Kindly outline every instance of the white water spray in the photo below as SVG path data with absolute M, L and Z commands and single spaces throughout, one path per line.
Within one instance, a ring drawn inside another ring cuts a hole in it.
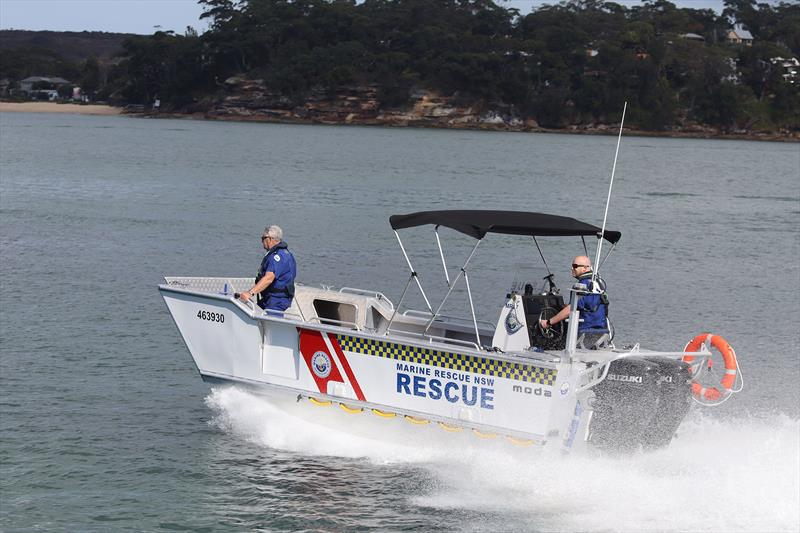
M 694 412 L 684 422 L 677 437 L 668 448 L 650 453 L 615 458 L 591 452 L 564 456 L 556 451 L 516 447 L 501 439 L 486 442 L 466 432 L 451 435 L 431 425 L 419 428 L 399 420 L 385 421 L 368 414 L 348 415 L 335 407 L 319 408 L 306 404 L 312 421 L 296 418 L 263 399 L 233 388 L 215 389 L 206 401 L 216 413 L 215 425 L 261 446 L 311 455 L 363 458 L 373 464 L 408 463 L 417 465 L 429 472 L 434 481 L 424 494 L 407 496 L 420 506 L 514 516 L 522 527 L 529 523 L 532 530 L 555 531 L 798 531 L 800 520 L 800 421 L 783 415 L 722 421 Z M 348 430 L 355 423 L 372 425 L 372 436 L 356 436 L 330 428 L 331 417 L 347 420 Z M 392 442 L 387 442 L 391 427 L 404 436 Z M 477 529 L 491 529 L 493 524 L 474 524 Z M 327 425 L 314 423 L 316 417 Z

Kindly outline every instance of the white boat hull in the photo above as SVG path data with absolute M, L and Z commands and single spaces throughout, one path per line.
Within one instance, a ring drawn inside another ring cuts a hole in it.
M 286 313 L 270 314 L 235 299 L 233 290 L 251 285 L 248 279 L 196 278 L 169 278 L 159 289 L 204 381 L 235 383 L 281 400 L 280 404 L 305 399 L 318 404 L 336 403 L 347 411 L 371 410 L 380 416 L 402 416 L 419 423 L 437 422 L 446 429 L 469 428 L 483 435 L 505 435 L 520 444 L 557 444 L 567 449 L 590 439 L 604 448 L 658 447 L 668 444 L 689 407 L 690 391 L 687 365 L 675 360 L 685 353 L 607 350 L 513 351 L 488 350 L 473 340 L 492 342 L 492 330 L 465 327 L 456 320 L 434 321 L 420 312 L 398 313 L 382 294 L 354 289 L 321 289 L 299 286 L 293 305 Z
M 336 327 L 297 323 L 289 319 L 254 314 L 232 297 L 192 293 L 162 286 L 160 291 L 204 380 L 240 383 L 259 389 L 272 389 L 289 395 L 341 402 L 354 408 L 364 407 L 503 434 L 542 443 L 556 435 L 563 435 L 569 425 L 577 402 L 578 374 L 570 371 L 571 366 L 497 354 L 492 356 L 429 343 L 418 343 Z

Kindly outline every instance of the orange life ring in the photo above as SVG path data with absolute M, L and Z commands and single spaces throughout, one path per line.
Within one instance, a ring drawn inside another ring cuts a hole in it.
M 703 344 L 708 342 L 721 353 L 724 361 L 725 369 L 725 373 L 720 383 L 720 385 L 725 392 L 720 391 L 717 387 L 704 387 L 700 382 L 692 381 L 692 392 L 697 399 L 704 399 L 710 401 L 714 401 L 719 400 L 722 396 L 730 393 L 736 381 L 738 366 L 735 352 L 728 342 L 721 336 L 708 333 L 701 333 L 692 339 L 684 348 L 684 352 L 697 352 Z M 685 355 L 682 360 L 687 363 L 691 363 L 695 360 L 695 356 Z M 711 359 L 707 362 L 711 367 Z M 690 374 L 692 369 L 690 366 Z

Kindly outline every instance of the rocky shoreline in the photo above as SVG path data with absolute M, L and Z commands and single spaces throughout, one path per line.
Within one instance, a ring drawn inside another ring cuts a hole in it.
M 299 105 L 285 96 L 267 89 L 261 81 L 235 77 L 225 81 L 220 97 L 199 102 L 188 108 L 177 111 L 160 111 L 144 106 L 129 106 L 125 108 L 91 105 L 60 104 L 49 102 L 1 103 L 0 111 L 49 112 L 88 114 L 115 114 L 151 118 L 170 118 L 298 124 L 348 125 L 402 127 L 595 135 L 616 135 L 619 130 L 618 124 L 575 124 L 560 128 L 541 127 L 535 120 L 519 118 L 509 106 L 465 103 L 456 96 L 442 96 L 429 91 L 417 91 L 412 94 L 412 103 L 403 107 L 381 107 L 378 86 L 354 86 L 331 93 L 320 90 L 311 94 Z M 721 131 L 717 129 L 695 124 L 688 124 L 683 127 L 660 131 L 651 131 L 625 127 L 625 135 L 657 137 L 750 140 L 789 142 L 800 142 L 800 132 Z
M 556 129 L 537 127 L 515 127 L 504 125 L 485 125 L 455 126 L 424 123 L 403 123 L 351 120 L 342 122 L 296 118 L 278 118 L 266 116 L 222 116 L 214 113 L 188 112 L 178 113 L 172 112 L 149 113 L 134 113 L 143 118 L 166 118 L 196 120 L 216 120 L 220 121 L 320 125 L 380 126 L 387 127 L 411 127 L 441 129 L 450 129 L 536 133 L 591 135 L 618 135 L 619 126 L 573 126 L 568 128 Z M 700 131 L 695 129 L 660 131 L 643 130 L 625 127 L 623 131 L 624 135 L 630 136 L 670 138 L 684 138 L 781 142 L 800 142 L 800 134 L 792 133 L 754 132 L 738 133 L 720 132 L 711 128 Z
M 222 83 L 220 95 L 215 99 L 201 102 L 181 112 L 145 112 L 140 115 L 177 118 L 301 124 L 351 125 L 397 127 L 421 127 L 430 128 L 599 135 L 617 135 L 620 126 L 613 124 L 591 124 L 571 125 L 558 129 L 542 127 L 534 120 L 520 118 L 511 107 L 496 103 L 488 104 L 463 101 L 459 96 L 442 96 L 430 91 L 419 90 L 411 93 L 411 104 L 400 107 L 383 106 L 379 98 L 380 87 L 372 85 L 345 87 L 334 92 L 314 91 L 298 104 L 279 92 L 272 91 L 261 81 L 234 76 Z M 778 132 L 724 131 L 695 124 L 687 124 L 682 127 L 664 131 L 648 131 L 625 127 L 625 133 L 631 135 L 661 137 L 752 140 L 800 142 L 800 132 L 782 131 Z

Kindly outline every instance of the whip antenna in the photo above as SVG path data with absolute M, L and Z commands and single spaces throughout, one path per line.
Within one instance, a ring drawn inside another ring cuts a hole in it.
M 603 221 L 597 250 L 595 264 L 596 268 L 593 268 L 591 280 L 593 284 L 597 275 L 597 269 L 599 266 L 602 244 L 605 236 L 605 230 L 611 195 L 617 162 L 624 122 L 627 106 L 627 100 L 624 104 L 620 127 L 611 176 Z

